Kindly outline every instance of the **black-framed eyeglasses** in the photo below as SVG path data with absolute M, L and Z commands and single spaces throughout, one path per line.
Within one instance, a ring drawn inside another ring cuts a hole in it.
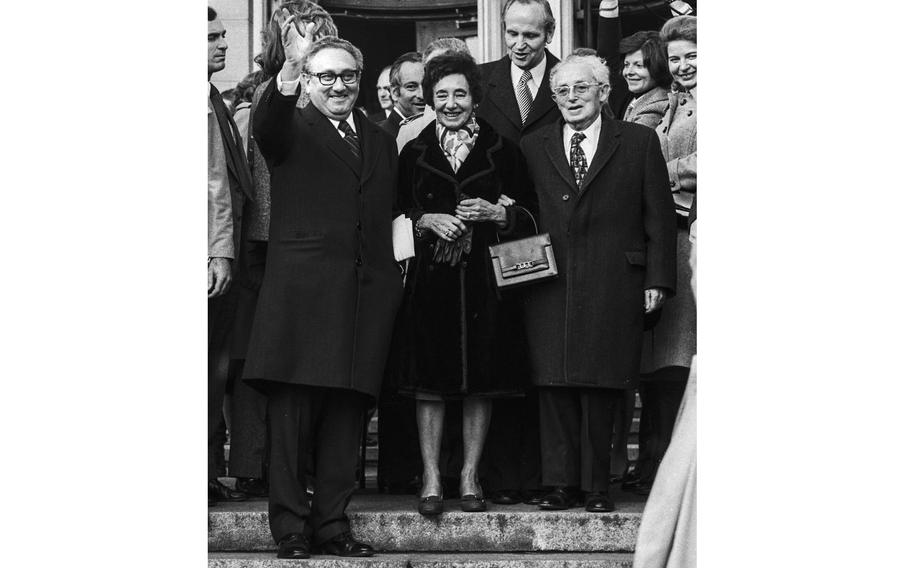
M 582 83 L 577 83 L 571 86 L 559 86 L 553 90 L 552 98 L 555 100 L 560 99 L 565 99 L 569 97 L 571 92 L 573 92 L 578 95 L 585 95 L 591 88 L 603 86 L 606 83 L 594 83 L 580 82 Z
M 328 72 L 308 74 L 317 78 L 322 85 L 326 86 L 330 86 L 334 85 L 339 77 L 341 78 L 343 84 L 348 85 L 356 84 L 359 79 L 361 72 L 357 70 L 348 70 L 337 74 L 333 72 Z

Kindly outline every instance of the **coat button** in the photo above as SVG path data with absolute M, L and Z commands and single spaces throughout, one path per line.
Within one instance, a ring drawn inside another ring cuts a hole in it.
M 361 257 L 358 254 L 358 258 L 357 256 L 355 263 L 357 266 L 362 266 L 363 262 Z
M 360 221 L 358 221 L 356 225 L 356 229 L 359 231 L 363 230 L 362 229 L 362 225 Z
M 662 130 L 663 133 L 666 133 L 668 129 L 667 127 L 664 127 Z
M 686 100 L 684 97 L 682 100 L 681 98 L 680 105 L 684 105 L 686 104 Z
M 688 111 L 687 116 L 692 116 L 693 112 L 694 111 L 689 110 L 691 111 Z
M 676 186 L 676 182 L 674 181 L 670 181 L 670 187 L 674 187 Z
M 571 197 L 567 194 L 564 194 L 562 197 L 563 201 L 568 201 L 570 198 Z
M 431 193 L 427 193 L 426 197 L 429 199 L 433 199 L 434 197 L 435 196 Z

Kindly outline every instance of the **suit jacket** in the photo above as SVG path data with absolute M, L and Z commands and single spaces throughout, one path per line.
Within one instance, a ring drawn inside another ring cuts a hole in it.
M 394 137 L 397 136 L 400 126 L 400 124 L 404 119 L 394 108 L 386 119 L 379 122 L 379 126 Z
M 576 186 L 563 146 L 562 120 L 524 138 L 521 144 L 539 200 L 540 232 L 549 232 L 560 278 L 529 287 L 526 314 L 534 383 L 543 386 L 568 386 L 626 388 L 636 385 L 642 340 L 644 289 L 662 287 L 672 294 L 676 287 L 676 226 L 666 170 L 657 135 L 649 128 L 607 118 L 605 112 L 598 145 L 580 190 Z
M 397 157 L 394 140 L 359 112 L 353 113 L 362 156 L 357 159 L 329 120 L 310 103 L 303 110 L 295 107 L 299 95 L 281 95 L 273 78 L 266 88 L 253 117 L 253 133 L 271 172 L 271 219 L 265 272 L 254 318 L 244 379 L 259 387 L 266 381 L 349 389 L 377 396 L 402 287 L 392 245 L 392 222 L 395 216 Z
M 654 129 L 666 112 L 668 105 L 668 90 L 661 87 L 656 86 L 633 102 L 630 99 L 629 104 L 626 108 L 623 116 L 623 120 L 645 126 Z
M 559 60 L 547 50 L 546 55 L 547 60 L 543 83 L 539 88 L 526 122 L 522 126 L 519 108 L 511 78 L 510 59 L 506 56 L 499 60 L 484 64 L 480 66 L 484 88 L 484 96 L 476 112 L 477 116 L 487 121 L 502 136 L 517 144 L 522 137 L 559 120 L 561 115 L 551 96 L 552 92 L 549 83 L 549 73 Z

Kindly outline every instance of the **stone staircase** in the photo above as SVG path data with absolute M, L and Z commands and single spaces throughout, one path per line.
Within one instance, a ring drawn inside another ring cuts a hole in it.
M 353 535 L 377 549 L 377 555 L 370 558 L 343 558 L 315 555 L 309 560 L 280 560 L 276 558 L 277 548 L 269 533 L 266 499 L 257 499 L 239 503 L 222 503 L 208 509 L 208 568 L 276 568 L 280 567 L 329 568 L 349 567 L 386 568 L 631 568 L 638 527 L 646 498 L 621 491 L 617 483 L 610 491 L 618 510 L 608 514 L 592 514 L 579 507 L 559 512 L 541 511 L 536 506 L 522 505 L 507 506 L 491 504 L 485 513 L 461 513 L 457 499 L 446 501 L 446 511 L 436 519 L 428 519 L 416 513 L 416 497 L 376 494 L 378 447 L 369 445 L 366 449 L 365 488 L 356 492 L 348 509 Z M 630 458 L 637 459 L 640 404 L 637 400 L 632 430 L 628 441 Z M 374 416 L 367 431 L 375 437 L 377 431 L 377 420 Z M 224 478 L 222 482 L 232 486 L 234 479 Z
M 492 504 L 486 513 L 465 513 L 460 511 L 457 500 L 446 500 L 446 511 L 436 519 L 428 519 L 417 514 L 415 497 L 381 495 L 368 491 L 356 493 L 348 509 L 353 536 L 370 544 L 378 551 L 375 557 L 364 559 L 344 559 L 328 556 L 317 556 L 305 561 L 278 560 L 275 556 L 277 548 L 269 534 L 265 499 L 233 504 L 221 504 L 208 510 L 209 568 L 301 566 L 311 567 L 366 566 L 372 567 L 557 568 L 630 567 L 645 498 L 621 492 L 617 489 L 613 494 L 618 510 L 608 514 L 591 514 L 579 508 L 556 512 L 544 511 L 529 505 L 500 506 Z

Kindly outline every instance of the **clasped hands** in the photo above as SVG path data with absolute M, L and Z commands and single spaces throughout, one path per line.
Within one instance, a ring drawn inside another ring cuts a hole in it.
M 418 229 L 433 231 L 439 238 L 449 242 L 454 242 L 467 231 L 467 223 L 491 221 L 497 223 L 500 227 L 505 226 L 507 221 L 506 206 L 513 204 L 514 200 L 502 194 L 495 205 L 481 198 L 470 198 L 462 200 L 456 207 L 455 215 L 440 213 L 425 213 L 417 222 Z

